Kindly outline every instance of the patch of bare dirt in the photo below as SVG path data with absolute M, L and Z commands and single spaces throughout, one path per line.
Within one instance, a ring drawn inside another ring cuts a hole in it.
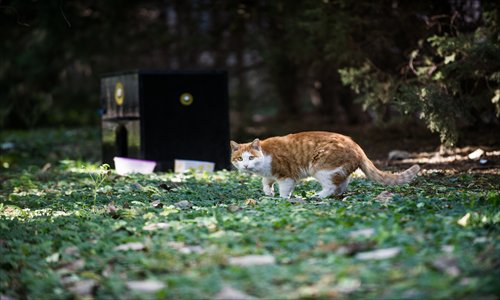
M 424 173 L 430 173 L 438 171 L 442 171 L 448 173 L 457 173 L 461 172 L 476 173 L 481 173 L 500 174 L 500 148 L 484 147 L 483 148 L 467 146 L 467 147 L 448 149 L 440 151 L 420 152 L 411 153 L 409 158 L 398 160 L 386 160 L 382 163 L 386 165 L 396 166 L 418 164 L 420 165 Z M 481 151 L 483 154 L 478 156 L 470 155 Z

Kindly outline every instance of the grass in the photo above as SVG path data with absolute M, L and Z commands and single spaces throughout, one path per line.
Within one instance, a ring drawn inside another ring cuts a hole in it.
M 295 192 L 295 196 L 305 198 L 305 203 L 261 196 L 260 179 L 231 171 L 224 171 L 213 174 L 177 174 L 165 173 L 126 176 L 108 175 L 94 193 L 96 185 L 89 174 L 95 178 L 103 171 L 98 162 L 98 134 L 91 130 L 43 130 L 32 132 L 5 132 L 0 135 L 0 143 L 13 142 L 14 148 L 0 153 L 0 297 L 46 299 L 58 298 L 138 299 L 192 299 L 221 297 L 220 290 L 229 286 L 247 295 L 259 298 L 424 299 L 496 299 L 500 293 L 500 245 L 499 241 L 500 197 L 499 176 L 482 174 L 434 175 L 421 176 L 413 184 L 394 187 L 381 186 L 360 178 L 354 179 L 345 197 L 321 201 L 308 198 L 320 187 L 313 181 L 304 181 Z M 274 258 L 274 263 L 244 266 L 232 263 L 233 258 L 248 255 L 262 255 Z M 397 250 L 381 259 L 372 258 L 373 251 L 388 248 Z

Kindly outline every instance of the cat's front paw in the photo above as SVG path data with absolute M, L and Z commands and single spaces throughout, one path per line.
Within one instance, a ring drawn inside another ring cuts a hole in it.
M 264 193 L 265 195 L 270 197 L 274 197 L 275 194 L 273 190 L 269 189 L 270 190 L 264 189 Z
M 323 199 L 328 197 L 332 194 L 330 193 L 320 192 L 315 194 L 314 194 L 312 198 Z

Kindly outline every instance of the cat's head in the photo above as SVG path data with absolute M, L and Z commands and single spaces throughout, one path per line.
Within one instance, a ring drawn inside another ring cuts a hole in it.
M 230 142 L 231 148 L 232 149 L 231 160 L 232 164 L 239 170 L 241 171 L 256 172 L 260 172 L 264 166 L 265 162 L 265 158 L 261 147 L 259 139 L 255 139 L 253 142 L 249 143 L 239 144 L 233 141 Z

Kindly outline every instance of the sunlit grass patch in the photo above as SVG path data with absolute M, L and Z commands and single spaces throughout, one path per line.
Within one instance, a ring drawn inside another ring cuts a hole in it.
M 259 178 L 231 171 L 200 174 L 157 173 L 149 175 L 118 176 L 112 171 L 97 189 L 92 177 L 101 172 L 100 163 L 60 157 L 47 169 L 42 161 L 21 166 L 2 176 L 0 195 L 0 295 L 18 298 L 63 298 L 82 297 L 105 298 L 172 298 L 176 299 L 213 298 L 229 287 L 253 297 L 266 298 L 427 298 L 481 298 L 498 294 L 498 282 L 500 196 L 495 177 L 486 175 L 431 175 L 419 177 L 411 184 L 387 187 L 359 178 L 353 179 L 347 193 L 341 197 L 319 200 L 310 197 L 320 188 L 315 181 L 306 180 L 298 186 L 293 196 L 304 201 L 293 201 L 263 196 Z

